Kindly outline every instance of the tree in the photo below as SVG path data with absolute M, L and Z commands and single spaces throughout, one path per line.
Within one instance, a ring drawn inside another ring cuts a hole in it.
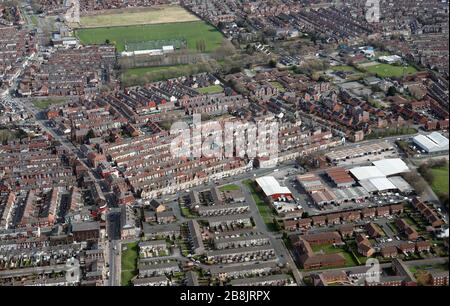
M 396 88 L 394 86 L 390 86 L 392 87 L 389 87 L 387 94 L 387 96 L 395 96 L 395 95 L 397 92 Z
M 91 128 L 86 135 L 86 139 L 88 140 L 95 137 L 95 134 L 93 130 Z
M 108 39 L 106 39 L 105 42 L 106 45 L 109 45 L 110 44 L 110 40 Z
M 438 196 L 441 203 L 448 211 L 449 208 L 449 194 L 447 193 L 440 193 Z
M 407 172 L 402 174 L 402 177 L 413 187 L 417 194 L 419 194 L 423 193 L 426 189 L 428 185 L 427 184 L 424 180 L 424 179 L 419 176 L 416 172 L 412 172 L 411 170 L 411 172 Z
M 268 64 L 269 64 L 270 67 L 275 68 L 277 63 L 274 59 L 271 59 Z
M 419 166 L 418 171 L 421 175 L 427 182 L 431 184 L 433 182 L 434 178 L 434 176 L 431 170 L 431 168 L 429 164 L 428 163 L 424 163 Z
M 245 47 L 245 52 L 250 55 L 252 55 L 254 53 L 254 49 L 252 45 L 251 44 L 247 44 L 246 49 Z
M 24 130 L 20 129 L 19 129 L 16 135 L 16 137 L 20 139 L 20 140 L 24 138 L 27 138 L 28 136 L 28 135 Z

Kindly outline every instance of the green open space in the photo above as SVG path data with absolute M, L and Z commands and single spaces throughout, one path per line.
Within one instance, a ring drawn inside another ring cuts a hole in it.
M 371 73 L 375 74 L 379 77 L 385 78 L 386 77 L 397 77 L 395 78 L 401 77 L 405 74 L 406 75 L 411 75 L 416 73 L 417 69 L 412 66 L 407 66 L 405 67 L 401 66 L 397 66 L 388 64 L 380 63 L 380 64 L 364 67 L 365 70 Z
M 137 275 L 137 262 L 139 254 L 138 249 L 138 242 L 135 242 L 127 244 L 122 248 L 121 261 L 121 286 L 127 286 L 131 285 L 131 281 L 133 277 Z
M 223 92 L 223 87 L 222 87 L 219 85 L 214 85 L 206 87 L 196 89 L 199 93 L 204 94 L 214 94 Z
M 418 131 L 414 128 L 408 127 L 401 127 L 397 128 L 393 128 L 377 129 L 373 130 L 371 134 L 365 135 L 366 140 L 367 139 L 372 139 L 390 137 L 395 136 L 416 134 L 417 132 Z
M 279 92 L 285 92 L 285 89 L 282 84 L 276 81 L 272 81 L 268 83 L 272 84 L 271 85 L 279 90 Z
M 187 75 L 191 75 L 204 72 L 210 72 L 219 67 L 218 63 L 213 60 L 212 61 L 200 62 L 196 64 L 184 64 L 169 66 L 161 66 L 143 67 L 133 68 L 127 69 L 122 72 L 121 77 L 122 82 L 125 87 L 130 86 L 141 85 L 147 83 L 174 78 Z
M 348 251 L 345 246 L 334 246 L 330 244 L 326 244 L 328 245 L 318 245 L 312 246 L 312 248 L 315 253 L 330 254 L 339 254 L 343 256 L 345 258 L 346 262 L 345 266 L 356 266 L 360 264 L 358 262 L 351 252 Z
M 163 66 L 147 67 L 143 67 L 131 68 L 124 71 L 122 75 L 127 77 L 136 76 L 142 76 L 146 74 L 147 73 L 159 72 L 163 72 L 174 68 L 180 68 L 189 66 L 191 65 L 176 65 L 172 66 Z
M 36 26 L 38 25 L 38 17 L 35 15 L 31 15 L 30 17 L 33 25 Z
M 419 228 L 419 226 L 415 220 L 410 216 L 406 216 L 403 218 L 406 222 L 407 223 L 416 230 L 420 229 Z
M 218 189 L 221 191 L 229 191 L 240 190 L 240 187 L 234 184 L 230 184 L 228 185 L 222 186 Z
M 108 40 L 116 46 L 118 52 L 124 51 L 126 42 L 142 42 L 154 40 L 182 39 L 186 39 L 188 49 L 196 51 L 198 41 L 205 41 L 205 52 L 211 52 L 220 47 L 224 36 L 214 27 L 203 21 L 193 21 L 191 22 L 186 22 L 125 26 L 76 29 L 75 34 L 80 40 L 81 44 L 103 44 Z
M 45 98 L 43 99 L 34 99 L 33 102 L 32 102 L 35 107 L 42 110 L 46 109 L 50 106 L 56 104 L 60 104 L 66 102 L 66 99 L 64 98 Z
M 276 231 L 278 230 L 278 226 L 274 222 L 274 216 L 271 209 L 268 204 L 264 202 L 262 195 L 256 190 L 255 186 L 255 182 L 251 180 L 245 180 L 243 182 L 249 190 L 258 208 L 259 212 L 263 219 L 269 231 Z
M 196 216 L 191 212 L 189 208 L 186 207 L 181 205 L 180 208 L 182 216 L 186 218 L 195 218 Z
M 432 168 L 431 170 L 433 174 L 433 179 L 432 186 L 431 186 L 433 190 L 436 194 L 444 193 L 448 193 L 449 191 L 449 165 L 448 162 L 445 166 L 441 167 Z

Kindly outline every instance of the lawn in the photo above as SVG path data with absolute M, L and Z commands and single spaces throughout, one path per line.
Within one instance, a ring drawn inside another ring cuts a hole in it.
M 419 227 L 417 223 L 409 216 L 406 216 L 403 218 L 406 222 L 407 223 L 417 231 Z
M 279 92 L 285 92 L 285 87 L 284 89 L 283 85 L 276 81 L 274 81 L 270 82 L 271 85 L 279 90 Z
M 330 244 L 325 244 L 327 245 L 318 245 L 312 246 L 312 250 L 316 253 L 331 254 L 340 254 L 345 258 L 346 262 L 346 266 L 358 266 L 359 264 L 352 254 L 349 252 L 343 247 L 336 247 Z
M 38 17 L 35 15 L 31 15 L 30 17 L 33 25 L 36 26 L 38 25 Z
M 182 217 L 189 218 L 195 218 L 196 216 L 192 214 L 192 213 L 189 208 L 188 208 L 184 206 L 180 206 L 181 214 L 184 216 Z
M 122 250 L 121 259 L 121 285 L 126 286 L 131 285 L 131 280 L 137 273 L 138 246 L 138 242 L 133 242 L 135 243 L 130 243 L 126 245 L 126 249 Z
M 224 88 L 219 85 L 214 85 L 210 86 L 201 88 L 198 88 L 197 91 L 202 94 L 212 94 L 219 93 L 223 92 Z
M 405 72 L 406 74 L 407 75 L 411 75 L 416 73 L 417 71 L 418 70 L 411 66 L 404 67 L 402 66 L 397 66 L 388 64 L 380 63 L 380 64 L 364 67 L 364 69 L 371 73 L 375 74 L 379 77 L 385 78 L 386 77 L 402 77 Z
M 263 219 L 267 227 L 270 231 L 277 231 L 278 229 L 276 224 L 274 224 L 273 220 L 274 216 L 271 209 L 268 204 L 266 204 L 260 194 L 255 190 L 254 183 L 252 180 L 247 180 L 243 182 L 247 187 L 251 193 L 252 196 L 258 208 L 259 212 Z
M 173 66 L 165 66 L 149 67 L 145 67 L 131 68 L 126 70 L 121 74 L 126 77 L 137 76 L 144 76 L 146 73 L 161 72 L 174 69 L 176 68 L 180 68 L 189 66 L 191 65 L 177 65 Z
M 444 193 L 448 193 L 449 191 L 449 166 L 447 162 L 447 165 L 443 167 L 433 168 L 431 170 L 433 174 L 434 177 L 433 181 L 432 186 L 433 191 L 437 194 Z
M 376 129 L 372 131 L 373 132 L 365 136 L 365 139 L 369 140 L 372 139 L 389 137 L 403 135 L 412 135 L 417 133 L 418 131 L 414 128 L 400 127 L 402 128 L 394 128 Z
M 153 24 L 125 26 L 90 28 L 76 29 L 75 34 L 80 40 L 82 44 L 104 44 L 107 39 L 116 46 L 118 52 L 124 51 L 126 42 L 143 42 L 155 40 L 185 39 L 187 42 L 188 49 L 196 51 L 196 43 L 199 41 L 205 41 L 205 52 L 211 52 L 217 49 L 221 45 L 223 38 L 221 33 L 212 26 L 203 21 L 193 21 L 191 22 L 184 22 L 157 24 Z
M 46 109 L 51 105 L 56 104 L 60 104 L 65 102 L 67 100 L 64 98 L 46 98 L 44 99 L 34 99 L 33 101 L 33 105 L 37 108 L 42 110 Z
M 115 26 L 121 26 L 145 24 L 156 24 L 165 23 L 182 22 L 195 21 L 199 20 L 197 17 L 178 5 L 172 5 L 170 6 L 160 6 L 149 8 L 143 8 L 111 9 L 101 14 L 88 16 L 84 16 L 80 18 L 80 27 L 85 28 Z
M 236 185 L 232 184 L 228 184 L 230 185 L 226 185 L 219 188 L 220 191 L 229 191 L 240 190 L 240 187 Z
M 134 68 L 128 69 L 122 72 L 121 77 L 122 83 L 125 87 L 145 84 L 146 83 L 169 79 L 208 71 L 212 68 L 210 62 L 200 62 L 196 64 L 175 65 L 171 66 L 148 67 L 144 67 Z
M 325 244 L 323 245 L 316 245 L 312 246 L 312 250 L 316 253 L 320 252 L 325 254 L 329 254 L 340 253 L 342 250 L 342 248 L 336 247 L 331 244 Z

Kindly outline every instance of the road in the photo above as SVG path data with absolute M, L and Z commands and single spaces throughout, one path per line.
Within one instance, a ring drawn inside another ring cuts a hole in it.
M 292 270 L 295 280 L 298 285 L 304 285 L 303 281 L 303 277 L 297 268 L 295 263 L 291 255 L 280 236 L 275 234 L 268 229 L 267 226 L 259 212 L 257 205 L 252 196 L 248 188 L 242 184 L 242 181 L 237 181 L 233 183 L 240 187 L 244 194 L 246 201 L 250 205 L 251 215 L 254 221 L 257 228 L 269 237 L 272 246 L 275 250 L 281 264 L 285 264 Z

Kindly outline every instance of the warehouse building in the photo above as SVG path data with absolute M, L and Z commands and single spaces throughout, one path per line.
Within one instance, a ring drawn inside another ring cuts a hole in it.
M 330 152 L 325 155 L 328 160 L 333 163 L 337 163 L 351 159 L 360 157 L 365 156 L 369 157 L 378 155 L 384 152 L 395 151 L 394 147 L 391 143 L 387 142 L 379 142 L 373 143 L 339 150 Z
M 264 176 L 266 177 L 257 178 L 256 181 L 259 187 L 267 198 L 276 201 L 284 199 L 282 198 L 288 199 L 292 199 L 292 194 L 289 188 L 281 186 L 276 179 L 272 176 Z
M 445 152 L 449 150 L 449 139 L 448 139 L 438 132 L 434 132 L 428 135 L 419 135 L 414 137 L 413 139 L 413 143 L 427 153 L 438 153 Z
M 357 167 L 350 170 L 350 172 L 364 189 L 369 193 L 375 193 L 379 192 L 399 190 L 403 192 L 408 192 L 412 191 L 411 186 L 399 176 L 391 177 L 391 176 L 410 171 L 408 167 L 400 158 L 396 158 L 392 159 L 386 159 L 373 162 L 373 166 Z
M 326 173 L 332 182 L 339 188 L 347 188 L 352 186 L 355 182 L 353 178 L 352 178 L 344 168 L 338 167 L 337 168 L 327 169 Z

